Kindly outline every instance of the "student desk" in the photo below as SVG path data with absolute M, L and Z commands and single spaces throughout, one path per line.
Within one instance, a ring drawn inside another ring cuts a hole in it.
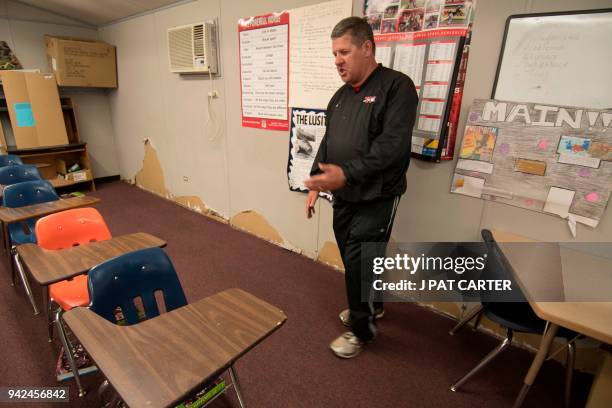
M 37 218 L 54 213 L 70 209 L 89 206 L 99 202 L 99 198 L 85 196 L 83 197 L 72 197 L 49 202 L 14 208 L 4 207 L 0 206 L 0 221 L 2 224 L 2 236 L 4 248 L 7 258 L 8 265 L 13 274 L 13 283 L 15 270 L 11 262 L 11 245 L 8 228 L 9 224 L 20 222 L 33 218 Z M 32 295 L 30 287 L 26 277 L 20 272 L 20 276 L 23 282 L 26 292 L 34 310 L 34 314 L 39 314 Z
M 112 238 L 108 240 L 95 242 L 60 250 L 46 250 L 35 244 L 28 243 L 17 247 L 17 251 L 22 261 L 38 284 L 43 286 L 43 298 L 46 306 L 48 293 L 47 286 L 56 282 L 62 281 L 88 272 L 92 268 L 100 263 L 117 256 L 137 250 L 155 247 L 164 247 L 166 242 L 152 235 L 145 233 L 133 233 Z
M 10 224 L 27 220 L 31 218 L 35 218 L 70 209 L 88 206 L 98 203 L 101 199 L 94 197 L 85 196 L 83 197 L 72 197 L 64 199 L 21 207 L 14 208 L 4 207 L 0 206 L 0 218 L 3 228 L 3 239 L 5 251 L 10 254 L 10 241 L 8 238 L 8 225 Z
M 63 315 L 64 320 L 125 403 L 131 407 L 167 407 L 176 405 L 203 384 L 219 375 L 238 359 L 280 327 L 286 320 L 285 314 L 277 308 L 240 289 L 229 289 L 133 326 L 117 326 L 86 308 L 74 308 Z
M 555 243 L 543 243 L 539 242 L 535 245 L 513 245 L 513 243 L 537 242 L 517 235 L 499 231 L 492 231 L 495 240 L 506 258 L 519 286 L 523 291 L 535 313 L 541 318 L 549 323 L 541 341 L 540 347 L 524 380 L 524 384 L 514 406 L 520 406 L 529 388 L 533 383 L 536 376 L 547 355 L 559 326 L 570 329 L 605 343 L 612 344 L 612 302 L 601 301 L 610 298 L 612 291 L 612 260 L 567 248 Z M 578 301 L 591 299 L 599 301 Z
M 40 285 L 45 286 L 86 273 L 92 268 L 100 263 L 117 256 L 137 250 L 155 247 L 164 247 L 166 242 L 148 233 L 133 233 L 112 238 L 108 240 L 93 242 L 85 245 L 81 245 L 60 250 L 46 250 L 35 244 L 26 244 L 16 247 L 22 261 L 27 267 L 34 278 Z

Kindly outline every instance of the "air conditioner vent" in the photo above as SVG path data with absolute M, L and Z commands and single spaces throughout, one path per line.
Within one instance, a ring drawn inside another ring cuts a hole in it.
M 184 69 L 193 67 L 193 60 L 191 40 L 192 38 L 190 27 L 184 27 L 184 28 L 173 30 L 168 32 L 170 64 L 171 69 Z
M 195 25 L 193 28 L 194 56 L 204 57 L 204 29 L 203 25 Z
M 168 50 L 170 71 L 178 73 L 217 73 L 217 43 L 216 28 L 213 22 L 205 22 L 176 27 L 168 29 Z

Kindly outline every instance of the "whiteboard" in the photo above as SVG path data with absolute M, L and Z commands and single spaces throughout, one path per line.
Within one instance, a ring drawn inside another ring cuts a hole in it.
M 541 15 L 516 15 L 508 18 L 496 79 L 492 95 L 494 99 L 525 102 L 533 102 L 603 109 L 612 108 L 612 9 Z

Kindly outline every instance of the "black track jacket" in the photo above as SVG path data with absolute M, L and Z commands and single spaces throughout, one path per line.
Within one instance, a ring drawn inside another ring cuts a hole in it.
M 403 194 L 406 190 L 406 172 L 410 161 L 412 132 L 415 121 L 418 98 L 415 87 L 411 79 L 404 74 L 379 65 L 360 87 L 358 91 L 348 84 L 341 87 L 330 100 L 327 110 L 327 127 L 311 170 L 311 175 L 319 173 L 318 163 L 327 163 L 339 165 L 343 170 L 347 180 L 346 186 L 334 192 L 334 197 L 346 201 L 353 202 L 366 201 Z

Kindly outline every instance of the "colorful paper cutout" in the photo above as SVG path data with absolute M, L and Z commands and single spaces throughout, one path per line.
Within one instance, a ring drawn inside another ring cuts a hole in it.
M 543 139 L 539 141 L 538 146 L 538 147 L 540 150 L 544 150 L 548 149 L 549 145 L 549 140 L 547 139 Z
M 564 154 L 577 156 L 584 157 L 591 157 L 588 152 L 591 143 L 590 139 L 581 138 L 570 136 L 562 136 L 560 140 L 557 152 L 560 154 Z
M 510 147 L 508 143 L 502 143 L 500 146 L 499 150 L 500 154 L 504 155 L 504 156 L 509 154 L 510 150 Z
M 580 177 L 581 177 L 585 178 L 590 176 L 591 174 L 590 170 L 585 168 L 581 168 L 578 173 Z
M 523 159 L 517 159 L 515 163 L 515 170 L 521 172 L 540 176 L 544 176 L 546 172 L 546 162 L 533 160 Z
M 497 137 L 498 129 L 493 127 L 473 126 L 466 126 L 461 148 L 460 155 L 461 158 L 466 159 L 478 160 L 490 162 L 492 158 L 493 151 Z
M 596 192 L 591 192 L 585 196 L 585 199 L 589 202 L 595 202 L 599 201 L 599 194 Z
M 612 160 L 612 144 L 609 144 L 601 142 L 597 142 L 593 141 L 590 146 L 588 152 L 590 156 L 598 159 L 610 161 Z

